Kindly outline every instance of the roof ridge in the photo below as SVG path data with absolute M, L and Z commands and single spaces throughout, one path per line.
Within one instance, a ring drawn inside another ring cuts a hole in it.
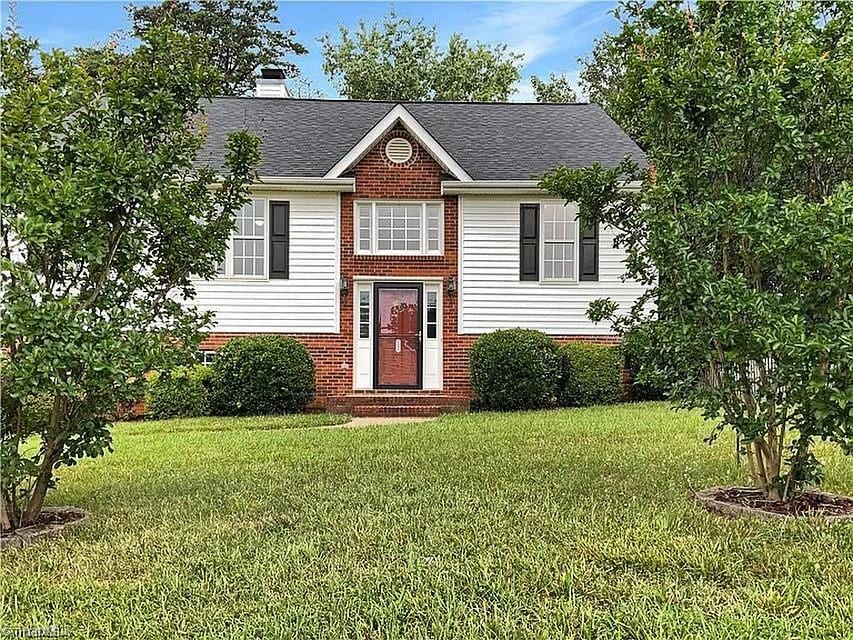
M 362 104 L 376 104 L 431 105 L 435 104 L 448 105 L 479 105 L 502 106 L 598 106 L 596 102 L 508 102 L 484 101 L 437 101 L 424 100 L 420 101 L 406 100 L 373 100 L 338 98 L 321 98 L 311 97 L 303 98 L 290 96 L 286 97 L 231 96 L 215 96 L 211 99 L 220 100 L 237 100 L 293 102 L 355 103 Z

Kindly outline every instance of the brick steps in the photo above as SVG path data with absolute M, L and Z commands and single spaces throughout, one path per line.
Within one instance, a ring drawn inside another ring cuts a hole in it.
M 468 407 L 468 400 L 462 397 L 431 393 L 416 392 L 408 393 L 375 391 L 367 393 L 354 393 L 348 395 L 328 398 L 328 406 L 333 412 L 346 413 L 361 417 L 392 416 L 430 417 L 452 412 L 465 411 Z
M 355 405 L 350 414 L 356 417 L 433 417 L 438 416 L 445 412 L 442 406 L 432 405 L 382 406 L 380 405 Z

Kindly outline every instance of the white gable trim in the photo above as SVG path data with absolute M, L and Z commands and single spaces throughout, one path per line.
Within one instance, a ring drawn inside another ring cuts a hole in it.
M 398 122 L 402 123 L 417 140 L 444 169 L 459 180 L 468 182 L 473 180 L 467 173 L 405 108 L 402 104 L 397 104 L 342 158 L 325 174 L 324 178 L 338 178 L 360 161 L 375 144 Z

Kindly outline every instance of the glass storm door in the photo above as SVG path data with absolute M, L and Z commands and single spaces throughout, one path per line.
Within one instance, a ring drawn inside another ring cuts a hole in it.
M 376 283 L 374 289 L 376 330 L 374 332 L 374 387 L 379 388 L 421 388 L 422 355 L 421 350 L 421 312 L 422 284 L 382 284 Z

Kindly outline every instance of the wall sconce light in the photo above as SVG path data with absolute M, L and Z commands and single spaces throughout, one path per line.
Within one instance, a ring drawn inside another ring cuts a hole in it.
M 349 290 L 349 285 L 348 280 L 345 276 L 341 277 L 340 284 L 340 292 L 341 296 L 345 296 Z
M 450 276 L 448 279 L 447 290 L 450 295 L 455 294 L 457 289 L 456 284 L 456 280 L 455 276 Z

